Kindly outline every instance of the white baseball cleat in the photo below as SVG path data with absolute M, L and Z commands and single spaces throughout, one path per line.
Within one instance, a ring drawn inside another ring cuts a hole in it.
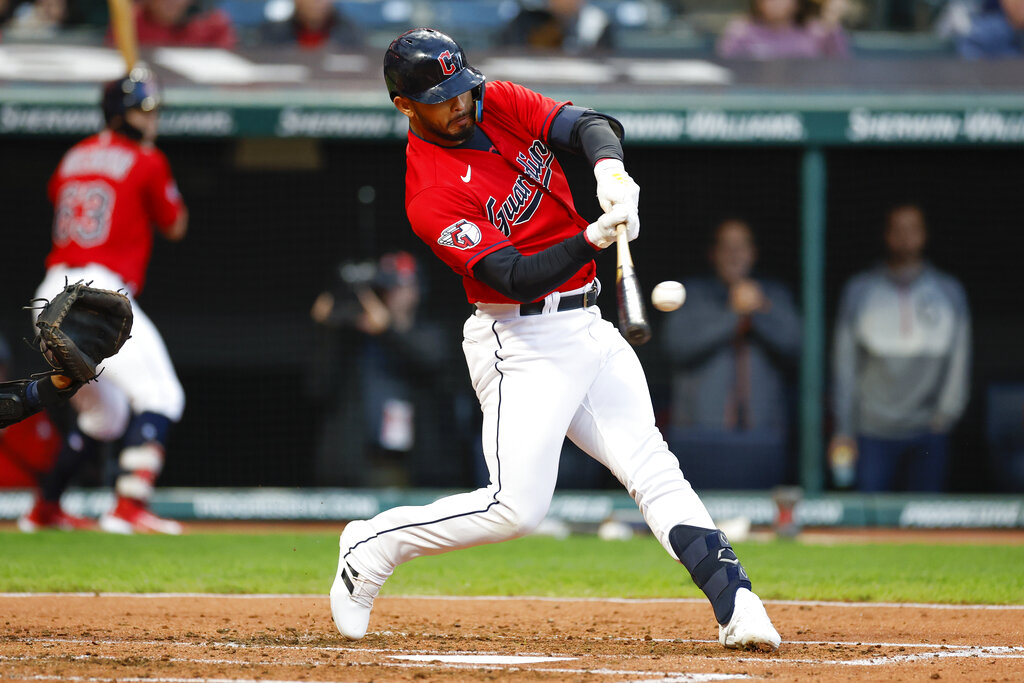
M 377 596 L 381 587 L 353 568 L 346 559 L 346 555 L 356 540 L 371 537 L 374 532 L 365 521 L 355 521 L 347 524 L 340 537 L 339 565 L 330 593 L 332 617 L 340 633 L 350 640 L 358 640 L 365 637 L 374 600 Z
M 719 641 L 725 648 L 776 651 L 781 643 L 781 639 L 768 616 L 761 600 L 749 590 L 741 587 L 736 592 L 733 615 L 727 625 L 719 627 Z

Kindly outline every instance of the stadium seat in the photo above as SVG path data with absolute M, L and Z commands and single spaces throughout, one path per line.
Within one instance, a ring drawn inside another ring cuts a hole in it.
M 660 2 L 652 0 L 626 0 L 621 2 L 612 0 L 593 0 L 591 4 L 604 10 L 608 15 L 613 24 L 620 28 L 644 28 L 662 24 L 667 20 L 670 13 L 667 7 Z
M 850 33 L 851 52 L 856 57 L 873 58 L 930 58 L 952 56 L 956 54 L 955 46 L 952 40 L 932 34 L 922 34 L 882 31 L 859 31 Z
M 519 8 L 516 0 L 440 0 L 429 4 L 431 15 L 431 25 L 454 36 L 464 48 L 486 48 L 492 46 L 492 36 L 517 15 Z
M 371 30 L 396 29 L 406 29 L 417 13 L 417 3 L 407 0 L 338 0 L 335 4 L 339 11 L 352 21 L 357 24 Z
M 235 27 L 248 27 L 261 25 L 267 18 L 267 10 L 271 5 L 284 3 L 291 4 L 288 0 L 221 0 L 216 6 L 228 13 Z
M 1003 491 L 1024 492 L 1024 383 L 993 383 L 988 386 L 986 394 L 986 434 L 993 467 L 993 480 L 999 483 Z
M 518 12 L 518 6 L 515 0 L 441 0 L 430 3 L 434 24 L 440 27 L 450 27 L 453 31 L 457 29 L 494 29 L 502 26 L 516 16 Z
M 678 458 L 681 468 L 688 481 L 698 490 L 715 489 L 730 490 L 753 489 L 769 489 L 787 482 L 789 463 L 789 452 L 785 437 L 779 433 L 766 430 L 755 430 L 744 432 L 728 432 L 694 429 L 684 430 L 670 426 L 667 437 L 670 449 Z

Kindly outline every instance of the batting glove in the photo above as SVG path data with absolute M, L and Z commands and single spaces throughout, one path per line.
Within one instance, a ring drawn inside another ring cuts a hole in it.
M 635 212 L 638 208 L 640 189 L 625 170 L 622 160 L 607 158 L 597 162 L 594 167 L 594 172 L 597 183 L 597 198 L 603 211 L 608 212 L 614 205 L 623 204 L 632 206 Z
M 585 229 L 585 238 L 593 245 L 600 249 L 604 249 L 616 241 L 618 227 L 622 224 L 626 224 L 628 229 L 628 223 L 630 216 L 630 211 L 624 204 L 614 207 Z M 635 239 L 635 235 L 630 234 L 630 240 Z M 637 220 L 637 231 L 640 222 Z

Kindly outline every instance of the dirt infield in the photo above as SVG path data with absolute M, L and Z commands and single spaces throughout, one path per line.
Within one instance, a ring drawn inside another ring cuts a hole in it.
M 635 601 L 473 598 L 457 599 L 384 597 L 378 601 L 367 638 L 355 644 L 344 641 L 333 628 L 326 596 L 235 596 L 15 595 L 0 595 L 0 678 L 21 680 L 138 681 L 177 683 L 248 680 L 301 681 L 570 681 L 609 683 L 644 681 L 799 680 L 917 681 L 924 680 L 1019 681 L 1024 675 L 1024 608 L 769 602 L 768 608 L 785 641 L 774 655 L 721 649 L 708 605 L 702 601 Z

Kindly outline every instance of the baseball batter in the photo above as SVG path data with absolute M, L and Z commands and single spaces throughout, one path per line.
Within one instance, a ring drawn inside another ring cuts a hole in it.
M 76 144 L 65 154 L 47 187 L 55 209 L 51 250 L 46 260 L 47 272 L 35 295 L 48 300 L 63 289 L 66 282 L 84 281 L 97 288 L 126 291 L 135 313 L 132 335 L 118 355 L 107 360 L 100 380 L 83 386 L 71 400 L 78 414 L 53 471 L 41 483 L 41 492 L 34 509 L 23 517 L 25 531 L 49 525 L 43 510 L 52 510 L 79 464 L 98 450 L 100 443 L 124 437 L 116 483 L 117 504 L 99 520 L 101 529 L 115 533 L 153 532 L 179 534 L 182 525 L 153 515 L 147 506 L 162 466 L 169 427 L 182 417 L 185 396 L 160 333 L 133 298 L 142 290 L 153 243 L 153 225 L 170 241 L 182 240 L 186 232 L 187 212 L 164 154 L 154 146 L 160 95 L 150 71 L 136 67 L 125 77 L 106 84 L 101 102 L 107 125 L 103 131 Z
M 733 550 L 685 478 L 656 426 L 645 376 L 635 353 L 594 304 L 601 288 L 595 278 L 595 256 L 613 242 L 620 225 L 633 240 L 639 234 L 638 188 L 623 168 L 620 123 L 595 111 L 552 100 L 511 82 L 490 82 L 467 62 L 461 47 L 448 36 L 431 29 L 416 29 L 398 36 L 384 55 L 384 76 L 395 107 L 409 118 L 406 187 L 407 214 L 414 231 L 463 281 L 474 312 L 465 323 L 463 349 L 483 415 L 482 438 L 490 485 L 475 491 L 447 497 L 425 506 L 392 508 L 369 520 L 349 523 L 341 535 L 338 571 L 330 593 L 333 618 L 342 635 L 354 640 L 365 636 L 374 598 L 395 567 L 416 557 L 510 539 L 529 533 L 546 516 L 555 485 L 561 444 L 565 436 L 612 471 L 637 502 L 651 530 L 667 552 L 682 563 L 711 601 L 723 646 L 776 649 L 781 641 Z M 594 166 L 598 199 L 605 213 L 590 225 L 576 212 L 565 175 L 552 150 L 583 153 Z

